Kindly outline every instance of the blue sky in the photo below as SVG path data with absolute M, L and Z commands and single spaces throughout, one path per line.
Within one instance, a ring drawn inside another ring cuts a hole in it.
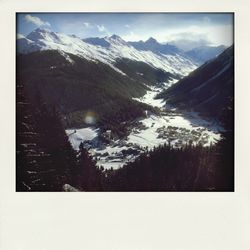
M 216 13 L 212 14 L 206 13 L 119 13 L 45 13 L 21 13 L 17 15 L 17 33 L 26 35 L 38 27 L 46 28 L 56 32 L 62 32 L 68 34 L 74 34 L 82 38 L 91 37 L 102 37 L 116 34 L 128 41 L 146 40 L 150 37 L 154 37 L 160 42 L 169 42 L 178 43 L 185 47 L 189 43 L 200 45 L 216 45 L 223 44 L 228 46 L 233 43 L 233 15 L 229 13 Z

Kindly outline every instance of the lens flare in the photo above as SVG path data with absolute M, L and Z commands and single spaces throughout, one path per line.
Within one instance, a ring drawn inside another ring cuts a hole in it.
M 91 111 L 89 111 L 85 113 L 84 118 L 84 122 L 89 125 L 93 125 L 95 124 L 97 120 L 97 116 L 95 112 Z

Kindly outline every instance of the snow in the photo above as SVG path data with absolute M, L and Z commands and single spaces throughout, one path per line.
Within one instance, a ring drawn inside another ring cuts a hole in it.
M 171 113 L 171 115 L 159 115 L 161 116 L 151 115 L 145 119 L 141 119 L 141 123 L 146 127 L 134 128 L 126 139 L 114 141 L 112 141 L 102 149 L 94 147 L 90 148 L 89 152 L 95 159 L 98 166 L 102 166 L 106 169 L 111 169 L 109 168 L 117 169 L 123 166 L 128 162 L 134 161 L 138 157 L 140 153 L 145 152 L 145 150 L 150 150 L 161 145 L 170 143 L 174 147 L 180 147 L 190 142 L 190 139 L 195 144 L 201 143 L 205 146 L 209 146 L 219 140 L 221 139 L 219 131 L 223 130 L 219 126 L 203 119 L 195 112 L 189 112 L 191 113 L 183 114 Z M 171 131 L 176 133 L 170 137 L 168 133 L 165 137 L 161 136 L 161 132 Z M 136 150 L 137 153 L 123 154 L 123 151 Z
M 79 192 L 79 190 L 72 186 L 68 184 L 64 184 L 63 186 L 63 190 L 66 192 Z
M 164 144 L 165 140 L 157 138 L 158 134 L 155 128 L 149 128 L 145 130 L 142 130 L 139 134 L 135 134 L 133 133 L 128 136 L 128 142 L 139 145 L 142 147 L 146 147 L 149 149 L 151 149 L 160 145 L 160 144 Z
M 126 163 L 125 161 L 121 162 L 112 162 L 105 160 L 101 161 L 103 160 L 97 162 L 99 163 L 96 163 L 100 166 L 103 166 L 104 169 L 111 169 L 111 168 L 115 170 L 116 169 L 118 169 L 122 167 Z
M 159 116 L 151 115 L 150 117 L 145 119 L 141 120 L 142 124 L 146 126 L 146 129 L 142 130 L 138 133 L 132 132 L 128 137 L 128 142 L 131 143 L 136 144 L 142 147 L 148 147 L 148 150 L 168 142 L 168 140 L 163 138 L 159 138 L 159 132 L 157 132 L 157 129 L 166 129 L 169 127 L 175 127 L 177 134 L 176 138 L 181 138 L 183 133 L 183 129 L 187 130 L 189 134 L 193 131 L 198 131 L 202 129 L 203 130 L 200 134 L 199 138 L 195 144 L 199 143 L 201 137 L 206 135 L 210 136 L 208 142 L 203 145 L 208 146 L 212 143 L 214 143 L 221 138 L 220 137 L 219 130 L 221 130 L 219 126 L 214 126 L 209 122 L 204 121 L 203 119 L 199 118 L 190 117 L 190 120 L 181 115 Z M 191 137 L 186 135 L 184 144 L 188 142 Z M 176 140 L 171 140 L 171 145 L 174 146 L 176 145 Z
M 162 99 L 154 99 L 155 95 L 155 92 L 153 91 L 147 91 L 145 96 L 144 96 L 140 98 L 133 98 L 133 99 L 146 104 L 151 103 L 152 106 L 155 107 L 160 107 L 160 108 L 164 106 L 165 105 L 165 101 Z
M 98 133 L 99 129 L 97 129 L 90 127 L 86 127 L 88 128 L 74 129 L 68 129 L 67 128 L 66 133 L 72 146 L 75 150 L 78 150 L 79 148 L 80 143 L 88 140 L 92 140 L 98 136 Z
M 149 90 L 148 90 L 144 96 L 140 98 L 133 98 L 134 100 L 150 105 L 154 107 L 163 108 L 165 105 L 165 100 L 163 99 L 155 99 L 156 95 L 160 93 L 161 91 L 166 89 L 173 85 L 178 80 L 172 79 L 167 83 L 163 82 L 158 84 L 162 87 L 148 86 L 147 87 L 151 89 Z
M 125 73 L 118 69 L 115 65 L 117 59 L 126 58 L 131 60 L 143 62 L 155 68 L 161 69 L 167 72 L 183 76 L 197 68 L 197 65 L 192 62 L 188 59 L 179 54 L 173 55 L 157 55 L 150 51 L 139 51 L 117 36 L 107 37 L 104 39 L 111 45 L 108 47 L 103 47 L 90 44 L 77 37 L 73 36 L 41 29 L 37 29 L 29 34 L 26 38 L 27 42 L 23 45 L 17 46 L 20 53 L 29 53 L 28 47 L 29 43 L 32 43 L 31 51 L 40 50 L 60 50 L 67 60 L 71 59 L 64 53 L 70 53 L 91 61 L 101 62 L 108 65 L 121 74 L 125 76 Z
M 162 144 L 166 143 L 166 139 L 159 138 L 159 134 L 157 131 L 157 129 L 165 127 L 178 127 L 177 131 L 181 134 L 183 129 L 191 131 L 205 130 L 200 134 L 200 138 L 206 135 L 210 136 L 208 142 L 203 145 L 208 146 L 213 143 L 220 139 L 219 131 L 223 130 L 220 126 L 213 125 L 211 121 L 207 121 L 201 118 L 198 113 L 194 112 L 189 112 L 181 114 L 177 114 L 173 108 L 170 108 L 169 111 L 171 111 L 169 115 L 162 115 L 158 116 L 152 115 L 145 119 L 141 120 L 142 124 L 147 127 L 145 130 L 141 130 L 138 134 L 138 130 L 136 133 L 133 132 L 129 135 L 128 140 L 130 142 L 141 146 L 142 147 L 147 147 L 151 149 Z M 142 98 L 134 98 L 135 100 L 160 108 L 163 112 L 165 105 L 165 101 L 162 99 L 154 99 L 156 95 L 164 89 L 166 89 L 173 85 L 177 81 L 174 80 L 169 83 L 171 84 L 164 83 L 160 83 L 163 88 L 151 87 L 151 90 L 146 93 Z M 176 144 L 176 140 L 172 140 L 171 144 L 174 146 Z M 197 143 L 200 141 L 198 139 Z

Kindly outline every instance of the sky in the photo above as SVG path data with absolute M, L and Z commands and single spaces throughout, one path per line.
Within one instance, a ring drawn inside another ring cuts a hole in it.
M 17 16 L 17 33 L 25 36 L 38 27 L 48 29 L 55 32 L 60 32 L 72 35 L 73 34 L 82 38 L 91 37 L 101 37 L 110 36 L 114 34 L 121 36 L 125 41 L 133 41 L 146 40 L 150 37 L 154 37 L 158 41 L 162 43 L 171 43 L 176 45 L 185 50 L 191 49 L 194 47 L 205 45 L 210 45 L 214 46 L 222 44 L 228 46 L 232 45 L 233 41 L 233 14 L 229 13 L 140 13 L 19 13 Z

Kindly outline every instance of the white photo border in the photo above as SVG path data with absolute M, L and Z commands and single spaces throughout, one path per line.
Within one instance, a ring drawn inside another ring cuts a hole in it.
M 250 55 L 249 51 L 250 41 L 249 27 L 250 23 L 250 2 L 243 0 L 217 0 L 203 1 L 195 0 L 191 1 L 183 0 L 158 0 L 152 1 L 140 0 L 114 1 L 116 0 L 67 1 L 45 0 L 41 1 L 23 0 L 1 0 L 0 4 L 1 58 L 1 96 L 0 100 L 1 116 L 0 131 L 2 132 L 0 150 L 1 159 L 0 190 L 0 249 L 7 250 L 62 250 L 67 249 L 78 250 L 110 250 L 129 249 L 144 250 L 180 250 L 201 250 L 205 249 L 232 250 L 238 249 L 243 250 L 250 250 L 250 183 L 250 163 L 249 159 L 250 139 L 249 129 L 250 125 L 249 109 L 250 105 Z M 16 16 L 17 12 L 233 12 L 235 17 L 235 139 L 235 192 L 144 192 L 128 192 L 78 193 L 23 193 L 15 192 L 15 60 Z

